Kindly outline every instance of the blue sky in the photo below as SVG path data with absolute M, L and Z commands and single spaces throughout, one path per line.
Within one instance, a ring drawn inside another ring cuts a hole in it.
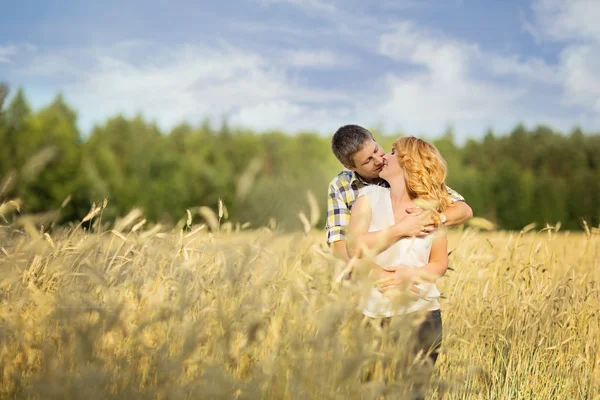
M 305 130 L 331 134 L 340 124 L 355 123 L 380 129 L 387 133 L 398 132 L 434 137 L 452 126 L 458 139 L 482 136 L 488 128 L 505 133 L 521 121 L 529 127 L 544 123 L 566 132 L 576 126 L 595 131 L 600 129 L 600 73 L 600 13 L 600 0 L 381 0 L 370 2 L 355 0 L 244 0 L 228 1 L 154 0 L 106 1 L 26 0 L 3 6 L 0 15 L 0 78 L 14 88 L 22 86 L 35 109 L 48 103 L 59 91 L 78 112 L 82 133 L 118 112 L 131 116 L 140 112 L 166 129 L 182 121 L 197 123 L 208 117 L 218 122 L 227 117 L 231 124 L 259 130 L 282 129 L 290 133 Z

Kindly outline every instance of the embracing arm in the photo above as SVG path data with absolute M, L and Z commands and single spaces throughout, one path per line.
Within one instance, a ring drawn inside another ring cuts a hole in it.
M 447 226 L 454 226 L 462 224 L 466 222 L 473 217 L 473 213 L 471 208 L 468 204 L 463 201 L 458 201 L 451 204 L 443 213 L 446 217 L 446 222 L 442 225 Z
M 446 222 L 442 225 L 447 226 L 454 226 L 462 224 L 466 222 L 473 217 L 473 213 L 471 208 L 465 201 L 464 197 L 459 193 L 447 186 L 448 195 L 452 201 L 452 203 L 448 209 L 443 213 L 446 217 Z

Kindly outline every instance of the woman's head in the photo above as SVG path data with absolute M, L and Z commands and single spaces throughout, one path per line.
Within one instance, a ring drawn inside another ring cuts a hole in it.
M 394 176 L 403 176 L 409 197 L 433 201 L 438 205 L 438 211 L 443 212 L 450 205 L 450 201 L 445 184 L 447 169 L 445 161 L 435 146 L 420 139 L 411 136 L 398 139 L 393 143 L 393 150 L 385 156 L 387 165 L 382 170 L 379 176 L 390 181 Z

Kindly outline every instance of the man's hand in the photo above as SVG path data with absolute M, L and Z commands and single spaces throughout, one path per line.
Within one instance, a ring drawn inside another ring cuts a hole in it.
M 376 282 L 389 279 L 393 279 L 395 271 L 387 271 L 380 267 L 378 267 L 373 269 L 370 273 L 370 278 L 374 280 Z
M 470 206 L 463 201 L 456 201 L 449 206 L 443 213 L 443 222 L 442 219 L 442 214 L 437 214 L 431 215 L 430 224 L 427 226 L 435 227 L 435 225 L 456 226 L 463 224 L 473 217 L 473 212 Z M 406 212 L 412 214 L 424 211 L 418 207 L 406 208 Z
M 395 288 L 404 288 L 408 289 L 415 294 L 419 294 L 419 290 L 416 286 L 416 280 L 417 276 L 413 268 L 402 266 L 396 266 L 393 271 L 387 271 L 382 269 L 372 272 L 372 277 L 377 281 L 382 281 L 378 286 L 378 290 L 383 293 L 388 290 Z
M 400 232 L 401 232 L 400 237 L 425 237 L 431 232 L 435 231 L 436 227 L 433 216 L 431 211 L 421 209 L 415 207 L 406 209 L 408 214 L 397 223 L 395 228 Z

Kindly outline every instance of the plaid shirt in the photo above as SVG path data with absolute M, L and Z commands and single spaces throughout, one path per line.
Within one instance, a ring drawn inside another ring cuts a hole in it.
M 332 243 L 336 241 L 345 240 L 345 232 L 350 220 L 350 211 L 355 201 L 359 194 L 359 190 L 369 184 L 361 176 L 350 170 L 345 169 L 334 178 L 329 185 L 327 208 L 327 218 L 326 222 L 327 242 Z M 459 193 L 448 187 L 448 193 L 452 202 L 461 201 L 465 200 Z M 383 181 L 379 186 L 390 187 L 387 182 Z

